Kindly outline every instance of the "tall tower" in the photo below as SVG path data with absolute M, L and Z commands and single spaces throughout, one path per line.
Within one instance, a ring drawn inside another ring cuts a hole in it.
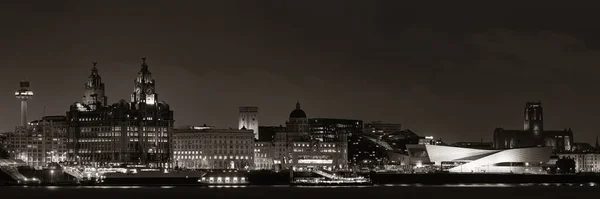
M 543 131 L 543 110 L 541 102 L 537 101 L 539 102 L 526 102 L 526 105 L 524 111 L 524 130 L 526 131 L 530 131 L 536 136 L 540 136 Z
M 31 84 L 27 81 L 21 81 L 20 84 L 20 89 L 15 92 L 15 95 L 17 99 L 21 100 L 21 122 L 20 126 L 25 127 L 27 127 L 28 122 L 27 121 L 27 101 L 33 97 L 33 91 L 29 89 L 30 85 Z
M 258 107 L 239 107 L 239 129 L 245 128 L 249 130 L 253 130 L 255 139 L 259 139 L 258 118 Z
M 148 70 L 148 66 L 146 63 L 146 58 L 142 58 L 142 67 L 139 73 L 138 71 L 138 77 L 134 81 L 134 91 L 131 96 L 131 102 L 135 105 L 143 104 L 148 105 L 155 105 L 157 102 L 157 95 L 155 92 L 155 82 L 150 71 Z
M 93 68 L 91 69 L 91 73 L 88 80 L 85 85 L 84 95 L 82 99 L 83 104 L 88 105 L 92 110 L 96 110 L 98 106 L 107 106 L 107 98 L 105 95 L 105 87 L 100 76 L 96 67 L 97 63 L 93 61 Z

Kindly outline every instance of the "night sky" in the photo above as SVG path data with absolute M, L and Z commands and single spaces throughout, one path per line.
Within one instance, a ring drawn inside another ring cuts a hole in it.
M 491 140 L 494 127 L 521 129 L 524 105 L 526 100 L 542 100 L 545 111 L 545 129 L 573 128 L 576 142 L 593 142 L 598 132 L 596 125 L 600 108 L 597 75 L 600 71 L 600 42 L 596 9 L 570 9 L 569 5 L 552 6 L 516 5 L 433 5 L 423 6 L 402 4 L 398 1 L 355 1 L 296 0 L 242 1 L 160 1 L 72 1 L 36 1 L 2 2 L 0 6 L 0 131 L 11 131 L 19 121 L 19 103 L 13 95 L 21 80 L 28 78 L 36 95 L 30 102 L 29 119 L 41 118 L 45 108 L 47 116 L 65 114 L 71 104 L 82 99 L 85 81 L 95 60 L 105 83 L 109 103 L 128 98 L 133 89 L 133 80 L 140 69 L 141 57 L 148 57 L 147 63 L 156 81 L 159 99 L 167 102 L 175 112 L 176 125 L 207 124 L 222 128 L 237 127 L 237 107 L 245 105 L 259 106 L 260 125 L 283 125 L 298 99 L 309 117 L 326 117 L 383 121 L 399 123 L 419 134 L 440 137 L 449 142 Z

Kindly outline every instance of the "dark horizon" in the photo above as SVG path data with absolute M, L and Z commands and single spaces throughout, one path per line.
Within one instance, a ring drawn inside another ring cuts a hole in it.
M 544 129 L 550 130 L 573 129 L 576 142 L 593 143 L 598 133 L 592 121 L 600 107 L 595 78 L 600 60 L 598 35 L 600 31 L 587 24 L 598 16 L 590 9 L 570 9 L 569 5 L 529 9 L 524 5 L 503 10 L 412 7 L 391 1 L 352 2 L 348 1 L 223 1 L 218 4 L 202 2 L 159 3 L 152 1 L 129 2 L 106 1 L 101 3 L 72 1 L 52 2 L 2 2 L 0 19 L 6 31 L 0 32 L 4 48 L 0 49 L 0 72 L 3 76 L 0 89 L 0 131 L 12 131 L 19 122 L 19 102 L 13 95 L 21 80 L 28 79 L 35 94 L 29 105 L 29 120 L 40 119 L 45 109 L 46 115 L 64 115 L 72 103 L 82 100 L 83 88 L 94 62 L 98 62 L 97 68 L 105 83 L 109 104 L 128 98 L 133 90 L 133 80 L 140 69 L 141 57 L 148 57 L 147 63 L 156 82 L 159 99 L 167 102 L 175 113 L 176 125 L 212 125 L 222 128 L 236 128 L 238 106 L 258 106 L 260 126 L 283 125 L 298 99 L 308 117 L 358 119 L 367 122 L 378 120 L 400 124 L 422 136 L 433 136 L 449 142 L 491 140 L 494 128 L 523 129 L 523 109 L 526 101 L 542 101 L 545 111 Z

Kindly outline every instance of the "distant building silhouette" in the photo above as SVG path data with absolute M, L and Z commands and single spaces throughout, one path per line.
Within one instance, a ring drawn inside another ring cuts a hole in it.
M 573 140 L 573 131 L 570 129 L 558 130 L 544 130 L 543 123 L 543 110 L 541 102 L 526 102 L 524 114 L 524 130 L 508 130 L 501 128 L 496 128 L 494 131 L 494 146 L 498 149 L 503 149 L 523 147 L 544 146 L 548 146 L 553 148 L 555 152 L 571 151 Z
M 259 126 L 259 136 L 258 141 L 265 142 L 272 142 L 275 138 L 276 133 L 284 132 L 286 131 L 286 127 L 284 127 L 280 125 L 281 126 Z
M 372 121 L 372 122 L 364 124 L 364 128 L 363 132 L 366 134 L 373 134 L 384 135 L 397 133 L 402 131 L 402 125 L 400 124 L 387 123 L 380 121 Z

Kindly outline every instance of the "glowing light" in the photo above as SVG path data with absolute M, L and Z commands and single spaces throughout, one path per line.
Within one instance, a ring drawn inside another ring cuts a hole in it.
M 302 159 L 297 161 L 299 162 L 297 163 L 304 164 L 332 164 L 333 162 L 333 160 L 327 160 L 311 159 Z

